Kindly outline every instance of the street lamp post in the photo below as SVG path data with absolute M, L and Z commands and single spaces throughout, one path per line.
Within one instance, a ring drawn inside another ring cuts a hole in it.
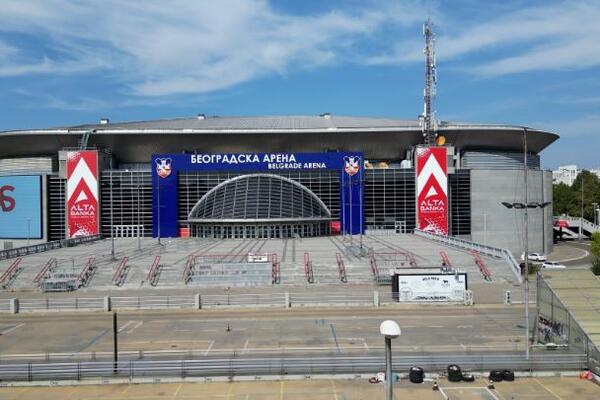
M 27 218 L 27 246 L 31 245 L 30 244 L 30 232 L 31 222 L 31 218 Z
M 597 202 L 593 202 L 592 204 L 593 208 L 593 219 L 594 225 L 597 225 L 597 208 L 598 204 Z
M 160 203 L 160 178 L 157 174 L 157 227 L 158 245 L 161 246 L 161 227 L 160 208 L 161 208 Z
M 397 338 L 401 334 L 401 330 L 398 324 L 394 321 L 390 320 L 386 320 L 381 323 L 380 328 L 380 332 L 385 338 L 385 346 L 386 368 L 386 400 L 393 400 L 392 381 L 392 364 L 391 341 L 393 338 Z
M 580 241 L 582 240 L 583 220 L 584 214 L 583 216 L 584 210 L 584 183 L 583 181 L 584 177 L 582 171 L 581 174 L 581 210 L 580 223 L 578 236 L 578 240 Z
M 141 238 L 142 230 L 140 222 L 140 189 L 141 191 L 139 173 L 137 176 L 137 226 L 138 246 L 138 250 L 141 250 Z
M 528 235 L 528 208 L 539 208 L 543 209 L 551 204 L 551 202 L 543 202 L 541 203 L 528 201 L 528 179 L 527 146 L 527 128 L 523 128 L 524 160 L 524 173 L 523 177 L 524 181 L 524 203 L 515 202 L 515 203 L 502 202 L 501 204 L 510 209 L 513 208 L 519 210 L 524 210 L 524 262 L 525 266 L 524 271 L 524 291 L 525 313 L 525 346 L 526 344 L 525 351 L 526 359 L 529 360 L 530 347 L 529 336 L 530 338 L 529 325 L 529 269 L 528 254 L 529 250 Z
M 111 241 L 111 256 L 114 261 L 115 258 L 115 253 L 114 232 L 114 227 L 113 222 L 114 224 L 113 215 L 113 172 L 111 168 L 110 175 L 110 188 L 109 192 L 110 198 L 110 225 L 111 233 L 110 231 Z

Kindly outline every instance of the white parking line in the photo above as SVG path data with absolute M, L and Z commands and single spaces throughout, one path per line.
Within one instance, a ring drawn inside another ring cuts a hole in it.
M 493 400 L 500 400 L 497 396 L 486 387 L 447 387 L 443 388 L 439 388 L 440 393 L 444 396 L 445 400 L 451 398 L 443 391 L 456 390 L 466 390 L 471 392 L 471 394 L 476 390 L 481 390 L 485 391 L 490 395 Z
M 17 325 L 16 325 L 10 328 L 6 329 L 1 332 L 0 333 L 2 336 L 6 335 L 11 332 L 12 332 L 26 324 L 22 323 Z
M 124 330 L 128 328 L 129 326 L 135 322 L 136 321 L 131 320 L 129 321 L 118 329 L 118 333 L 120 333 Z
M 136 329 L 140 327 L 144 322 L 145 321 L 136 321 L 138 322 L 134 327 L 130 329 L 127 333 L 130 334 Z M 134 320 L 133 322 L 135 322 Z
M 208 347 L 204 353 L 203 355 L 206 356 L 208 355 L 212 348 L 215 342 L 214 340 L 212 341 L 210 341 L 210 343 Z

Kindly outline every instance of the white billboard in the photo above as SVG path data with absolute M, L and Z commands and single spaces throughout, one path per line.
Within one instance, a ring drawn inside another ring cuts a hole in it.
M 394 298 L 401 302 L 422 301 L 437 301 L 441 302 L 452 301 L 463 301 L 464 297 L 464 293 L 467 288 L 467 277 L 466 273 L 452 274 L 441 274 L 434 273 L 430 274 L 395 274 L 393 277 L 393 284 Z

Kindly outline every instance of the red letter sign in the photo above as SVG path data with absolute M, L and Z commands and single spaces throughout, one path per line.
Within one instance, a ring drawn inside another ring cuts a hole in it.
M 8 212 L 12 211 L 15 207 L 16 203 L 13 197 L 8 196 L 8 192 L 12 192 L 16 189 L 14 187 L 9 185 L 4 186 L 0 187 L 0 206 L 3 212 Z
M 96 151 L 73 151 L 67 153 L 67 198 L 66 202 L 67 212 L 67 238 L 99 234 L 99 228 L 98 171 L 98 159 Z
M 417 196 L 417 228 L 426 231 L 443 235 L 448 235 L 448 221 L 447 172 L 447 157 L 446 148 L 442 147 L 417 147 L 416 152 Z

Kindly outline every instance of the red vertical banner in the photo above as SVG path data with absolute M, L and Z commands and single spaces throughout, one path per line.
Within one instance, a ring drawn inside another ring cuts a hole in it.
M 448 224 L 447 163 L 447 152 L 445 147 L 418 147 L 416 150 L 416 172 L 417 194 L 417 228 L 426 231 L 443 235 L 448 235 Z
M 98 158 L 97 151 L 68 151 L 67 156 L 66 172 L 67 180 L 67 185 L 66 212 L 67 238 L 71 238 L 99 234 L 99 228 L 98 164 Z

